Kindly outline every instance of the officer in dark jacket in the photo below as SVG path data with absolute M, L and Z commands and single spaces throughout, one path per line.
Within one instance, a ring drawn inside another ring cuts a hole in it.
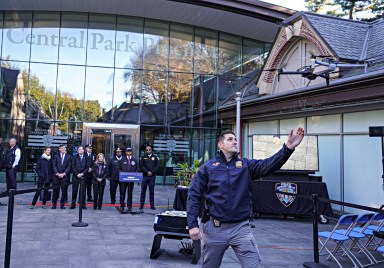
M 60 208 L 65 210 L 65 203 L 68 197 L 68 188 L 70 181 L 70 177 L 72 165 L 72 161 L 71 157 L 67 152 L 66 145 L 60 143 L 59 147 L 59 151 L 53 160 L 53 170 L 54 174 L 53 181 L 53 186 L 59 186 L 58 188 L 54 188 L 53 191 L 52 205 L 52 209 L 56 209 L 57 201 L 61 192 Z
M 15 138 L 11 138 L 9 141 L 9 147 L 6 152 L 4 158 L 4 167 L 6 170 L 6 176 L 7 190 L 14 189 L 16 190 L 17 186 L 16 178 L 16 174 L 18 169 L 19 163 L 21 156 L 21 151 L 17 144 L 16 145 L 17 142 Z
M 78 154 L 73 157 L 72 160 L 72 170 L 73 174 L 72 181 L 73 182 L 72 187 L 72 203 L 70 209 L 72 209 L 76 208 L 76 200 L 79 187 L 81 188 L 79 194 L 83 209 L 87 209 L 85 205 L 85 182 L 86 176 L 88 173 L 88 169 L 90 165 L 89 160 L 90 162 L 90 158 L 85 155 L 84 152 L 84 148 L 83 146 L 79 146 L 77 150 Z
M 155 183 L 156 173 L 158 170 L 160 165 L 159 160 L 157 156 L 153 154 L 151 145 L 147 145 L 145 150 L 145 154 L 140 160 L 140 169 L 143 173 L 142 187 L 141 191 L 140 204 L 140 211 L 142 212 L 144 205 L 147 187 L 148 186 L 149 187 L 150 197 L 150 205 L 152 210 L 156 210 L 156 209 L 154 205 L 154 189 Z
M 38 176 L 38 179 L 37 188 L 45 187 L 49 187 L 52 181 L 53 177 L 53 163 L 51 153 L 51 148 L 49 147 L 45 147 L 44 152 L 41 157 L 38 158 L 36 168 L 36 172 Z M 37 191 L 36 191 L 30 208 L 33 209 L 36 204 L 38 198 L 41 193 L 41 190 Z M 48 190 L 44 190 L 42 202 L 42 208 L 46 209 L 46 202 L 48 198 Z
M 201 167 L 193 180 L 188 193 L 187 208 L 187 220 L 191 239 L 196 240 L 202 239 L 202 267 L 220 267 L 223 255 L 228 246 L 232 247 L 240 261 L 242 267 L 257 267 L 260 262 L 260 255 L 253 235 L 249 225 L 249 219 L 251 208 L 251 204 L 249 188 L 251 181 L 278 170 L 288 159 L 295 149 L 301 142 L 305 131 L 299 127 L 294 135 L 292 130 L 284 147 L 271 157 L 264 160 L 251 160 L 238 158 L 237 140 L 233 131 L 227 131 L 220 135 L 218 142 L 219 149 L 216 159 L 208 161 Z M 199 214 L 200 201 L 205 198 L 206 207 L 209 211 L 209 216 L 203 217 L 202 231 L 203 235 L 201 235 L 197 219 Z
M 128 188 L 127 203 L 128 212 L 132 212 L 132 199 L 134 184 L 134 182 L 120 182 L 120 210 L 123 211 L 125 206 L 125 195 Z M 139 161 L 135 158 L 132 155 L 132 148 L 128 146 L 125 150 L 125 154 L 126 154 L 123 158 L 121 169 L 122 172 L 138 172 L 139 170 Z
M 107 167 L 108 173 L 107 177 L 110 181 L 110 193 L 111 203 L 114 204 L 116 203 L 116 194 L 117 188 L 119 184 L 119 172 L 121 171 L 122 159 L 123 159 L 122 154 L 122 150 L 118 147 L 115 151 L 115 155 L 111 158 L 109 159 L 108 164 L 108 169 Z
M 93 145 L 89 144 L 85 146 L 86 150 L 86 154 L 90 159 L 89 164 L 88 173 L 86 176 L 86 187 L 87 197 L 87 201 L 92 202 L 93 202 L 92 193 L 93 172 L 93 167 L 96 161 L 97 156 L 92 150 L 92 146 Z

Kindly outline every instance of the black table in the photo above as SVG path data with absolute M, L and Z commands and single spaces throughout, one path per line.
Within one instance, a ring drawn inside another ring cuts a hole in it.
M 182 187 L 177 187 L 173 205 L 174 210 L 182 211 L 186 211 L 186 206 L 188 194 L 188 189 L 190 188 Z
M 329 197 L 326 184 L 322 182 L 296 181 L 289 182 L 283 181 L 258 180 L 252 182 L 251 189 L 252 187 L 252 202 L 254 211 L 258 213 L 274 213 L 288 215 L 312 215 L 312 202 L 311 198 L 312 194 L 316 194 L 320 197 L 329 199 Z M 330 203 L 318 202 L 318 213 L 321 215 L 332 216 L 332 209 Z M 304 198 L 297 196 L 296 197 L 275 193 L 276 190 L 284 192 L 286 191 L 309 197 L 310 198 Z

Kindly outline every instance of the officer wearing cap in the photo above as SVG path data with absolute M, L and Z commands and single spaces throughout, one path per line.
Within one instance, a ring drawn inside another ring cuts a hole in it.
M 107 167 L 108 173 L 107 177 L 110 181 L 110 192 L 111 204 L 115 204 L 116 202 L 116 194 L 117 188 L 119 184 L 119 173 L 121 170 L 122 160 L 123 162 L 122 152 L 121 148 L 116 148 L 115 153 L 113 157 L 109 159 L 108 164 L 108 169 Z
M 127 201 L 127 204 L 128 212 L 132 212 L 132 199 L 134 184 L 134 182 L 120 182 L 120 210 L 123 211 L 125 206 L 125 195 L 128 189 Z M 122 164 L 121 169 L 122 172 L 138 172 L 139 170 L 139 161 L 135 158 L 132 155 L 132 148 L 128 146 L 125 150 L 125 156 L 123 156 Z
M 140 201 L 140 211 L 142 212 L 144 205 L 147 187 L 149 188 L 150 196 L 150 205 L 152 210 L 156 210 L 154 203 L 154 190 L 156 174 L 158 170 L 160 165 L 158 157 L 154 153 L 153 155 L 152 146 L 148 145 L 145 148 L 145 154 L 140 160 L 140 169 L 143 173 L 142 187 Z
M 92 146 L 93 145 L 89 144 L 85 146 L 86 150 L 86 155 L 89 159 L 89 163 L 88 172 L 86 176 L 86 182 L 85 180 L 86 185 L 87 199 L 87 201 L 92 202 L 93 202 L 92 194 L 92 190 L 93 172 L 93 167 L 96 160 L 97 156 L 93 151 L 92 153 Z

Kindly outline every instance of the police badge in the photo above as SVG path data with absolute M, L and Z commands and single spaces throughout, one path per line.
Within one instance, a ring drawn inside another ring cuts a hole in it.
M 42 136 L 44 146 L 51 146 L 51 145 L 53 141 L 53 136 L 49 135 L 43 135 L 43 138 Z
M 297 184 L 288 182 L 281 182 L 275 184 L 275 190 L 280 192 L 284 192 L 293 194 L 297 194 Z M 279 193 L 276 193 L 278 200 L 286 207 L 290 206 L 294 201 L 296 197 L 296 196 L 291 195 L 287 195 Z
M 155 157 L 151 157 L 151 160 L 154 161 L 155 159 Z
M 236 168 L 242 168 L 243 164 L 242 165 L 242 161 L 236 161 L 235 164 Z

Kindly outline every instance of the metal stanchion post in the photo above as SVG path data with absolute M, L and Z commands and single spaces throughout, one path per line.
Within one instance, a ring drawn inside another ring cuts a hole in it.
M 319 257 L 318 236 L 318 217 L 319 219 L 318 210 L 318 196 L 315 194 L 312 195 L 313 209 L 313 236 L 314 256 L 314 261 L 312 262 L 305 262 L 302 266 L 309 268 L 328 268 L 330 267 L 326 265 L 319 262 Z
M 15 193 L 15 189 L 10 189 L 8 194 L 9 194 L 8 210 L 7 227 L 6 242 L 5 251 L 4 268 L 9 268 L 10 266 L 11 250 L 12 236 L 13 222 L 14 202 Z
M 81 178 L 80 187 L 80 198 L 79 215 L 79 222 L 73 223 L 72 226 L 77 227 L 85 227 L 89 224 L 82 222 L 82 210 L 83 204 L 85 204 L 84 196 L 85 194 L 85 176 Z M 82 191 L 84 190 L 84 192 Z M 83 188 L 84 186 L 84 189 Z

